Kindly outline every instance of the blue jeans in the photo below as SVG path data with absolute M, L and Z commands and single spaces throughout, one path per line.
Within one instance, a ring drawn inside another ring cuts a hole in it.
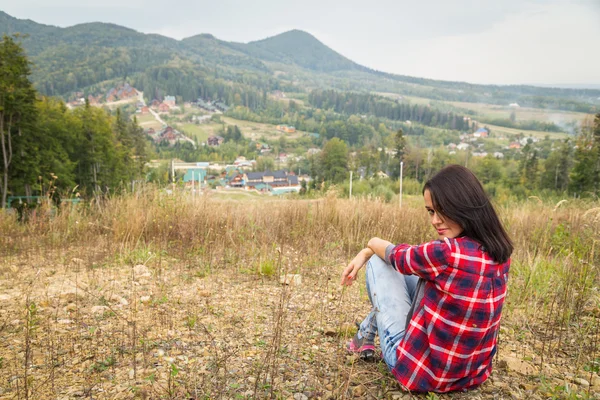
M 418 280 L 417 276 L 401 274 L 375 254 L 367 263 L 366 276 L 366 285 L 369 298 L 373 307 L 370 312 L 360 325 L 360 335 L 370 341 L 374 341 L 375 335 L 379 334 L 382 355 L 390 370 L 395 366 L 397 360 L 396 349 L 399 342 L 404 337 L 407 316 L 413 301 Z

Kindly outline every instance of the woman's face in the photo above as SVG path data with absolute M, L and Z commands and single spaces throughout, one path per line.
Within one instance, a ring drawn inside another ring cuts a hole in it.
M 439 239 L 442 240 L 445 238 L 453 238 L 457 237 L 461 234 L 463 230 L 461 226 L 457 223 L 453 221 L 446 218 L 446 219 L 439 215 L 437 211 L 434 208 L 430 192 L 427 188 L 424 192 L 424 196 L 425 206 L 430 217 L 431 222 L 433 226 L 436 230 L 439 236 Z

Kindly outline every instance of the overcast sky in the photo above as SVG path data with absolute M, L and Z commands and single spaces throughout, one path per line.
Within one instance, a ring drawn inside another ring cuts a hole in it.
M 147 33 L 152 32 L 179 39 L 201 33 L 210 33 L 222 40 L 242 42 L 257 40 L 293 29 L 305 30 L 336 51 L 360 64 L 386 72 L 437 79 L 500 84 L 585 84 L 600 85 L 600 0 L 343 0 L 211 0 L 0 0 L 0 10 L 18 18 L 64 27 L 91 21 L 111 22 Z

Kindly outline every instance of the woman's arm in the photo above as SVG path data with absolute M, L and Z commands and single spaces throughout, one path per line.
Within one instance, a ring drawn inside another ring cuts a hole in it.
M 343 271 L 341 281 L 341 285 L 350 286 L 356 278 L 358 272 L 371 257 L 375 254 L 384 260 L 387 247 L 393 243 L 376 237 L 373 237 L 368 243 L 366 248 L 360 251 L 357 255 L 348 265 Z
M 387 262 L 386 257 L 386 250 L 389 245 L 392 245 L 392 243 L 388 241 L 381 239 L 377 237 L 374 237 L 369 240 L 367 247 L 373 251 L 373 252 L 383 260 Z

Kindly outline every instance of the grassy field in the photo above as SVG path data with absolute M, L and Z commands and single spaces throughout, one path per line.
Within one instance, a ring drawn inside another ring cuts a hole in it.
M 213 134 L 214 130 L 213 128 L 209 128 L 209 124 L 203 124 L 199 125 L 192 123 L 176 123 L 177 128 L 184 132 L 188 137 L 192 138 L 196 137 L 199 143 L 206 142 L 209 136 Z
M 364 363 L 344 353 L 345 342 L 355 333 L 354 322 L 370 310 L 363 279 L 346 290 L 339 286 L 340 271 L 370 237 L 376 235 L 393 241 L 415 243 L 435 238 L 419 199 L 411 198 L 404 207 L 372 201 L 328 198 L 313 200 L 255 200 L 253 196 L 225 201 L 218 196 L 191 197 L 180 192 L 169 196 L 150 187 L 132 195 L 61 210 L 55 217 L 43 207 L 30 216 L 27 223 L 18 223 L 14 215 L 0 212 L 0 382 L 0 397 L 19 399 L 60 398 L 132 399 L 277 398 L 368 398 L 377 399 L 426 398 L 402 392 L 382 362 Z M 483 386 L 470 392 L 426 397 L 446 399 L 551 398 L 597 398 L 600 394 L 598 339 L 600 335 L 598 277 L 600 226 L 600 202 L 548 204 L 537 198 L 523 203 L 501 205 L 500 212 L 516 245 L 493 375 Z M 302 282 L 289 286 L 280 284 L 280 274 L 298 274 Z
M 511 107 L 481 103 L 453 102 L 444 102 L 459 108 L 467 109 L 475 111 L 480 118 L 486 118 L 497 119 L 501 118 L 508 119 L 513 111 L 515 112 L 516 121 L 527 121 L 532 120 L 545 122 L 566 123 L 573 121 L 581 122 L 587 118 L 591 117 L 588 113 L 572 112 L 560 110 L 549 110 L 523 107 L 515 108 Z
M 237 125 L 245 137 L 252 140 L 258 141 L 262 138 L 269 140 L 278 140 L 282 135 L 288 139 L 293 140 L 303 136 L 306 132 L 297 131 L 294 133 L 284 133 L 277 130 L 275 125 L 259 123 L 231 118 L 221 116 L 222 123 L 209 122 L 197 125 L 192 123 L 172 121 L 170 123 L 188 133 L 192 136 L 197 136 L 200 142 L 206 141 L 209 136 L 214 135 L 219 135 L 224 125 Z M 141 123 L 140 125 L 145 126 Z
M 253 140 L 258 140 L 263 136 L 270 140 L 275 140 L 283 136 L 289 139 L 296 139 L 302 136 L 305 132 L 297 131 L 294 133 L 284 133 L 277 130 L 275 125 L 239 120 L 227 117 L 222 117 L 222 120 L 229 125 L 237 125 L 245 136 L 246 137 Z
M 136 116 L 138 123 L 142 128 L 146 129 L 153 128 L 157 131 L 158 131 L 162 128 L 162 124 L 156 120 L 154 116 L 152 114 L 140 115 L 136 114 Z
M 500 136 L 509 137 L 513 135 L 523 134 L 526 137 L 535 137 L 541 139 L 545 138 L 547 136 L 551 139 L 561 139 L 569 137 L 569 135 L 565 133 L 552 132 L 538 131 L 526 130 L 503 127 L 489 124 L 481 123 L 480 126 L 484 126 L 489 128 L 493 135 L 497 137 Z

